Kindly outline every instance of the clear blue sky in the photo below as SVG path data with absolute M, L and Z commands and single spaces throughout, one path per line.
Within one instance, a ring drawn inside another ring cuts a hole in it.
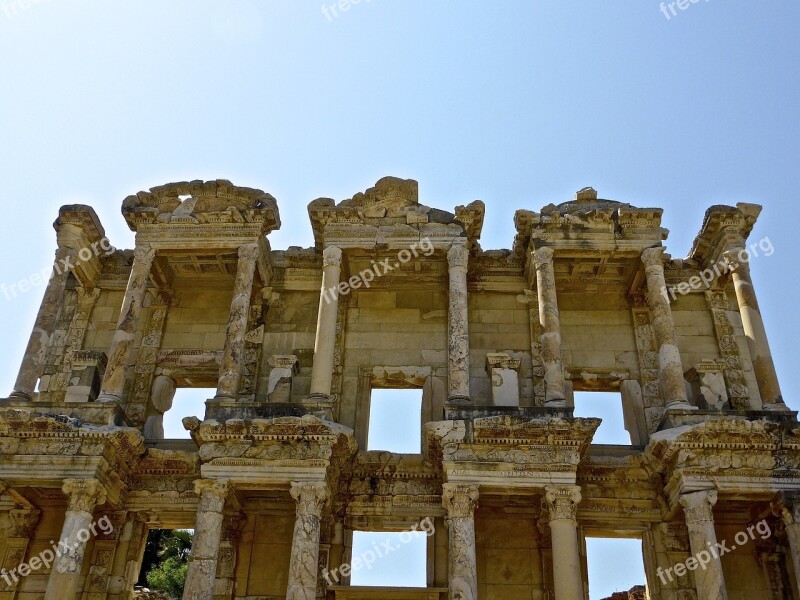
M 133 239 L 118 211 L 125 195 L 173 180 L 222 178 L 267 190 L 278 199 L 284 227 L 272 237 L 273 248 L 312 244 L 305 205 L 319 195 L 345 199 L 388 174 L 419 179 L 421 202 L 446 210 L 479 197 L 487 206 L 483 248 L 509 247 L 513 241 L 513 211 L 568 200 L 577 189 L 592 184 L 605 197 L 645 206 L 664 206 L 670 252 L 684 257 L 709 205 L 742 201 L 763 203 L 765 210 L 753 236 L 770 236 L 776 253 L 753 264 L 754 276 L 787 403 L 800 409 L 791 342 L 800 338 L 795 312 L 798 291 L 794 227 L 800 133 L 797 121 L 800 5 L 794 0 L 712 0 L 695 4 L 668 20 L 655 0 L 528 0 L 497 3 L 445 0 L 366 0 L 328 19 L 319 0 L 156 1 L 44 0 L 23 6 L 14 0 L 0 0 L 0 171 L 3 175 L 0 283 L 12 284 L 49 265 L 55 245 L 51 224 L 61 204 L 80 202 L 95 206 L 114 245 L 130 248 Z M 0 349 L 0 382 L 9 392 L 43 291 L 39 289 L 9 300 L 0 293 L 0 312 L 5 342 Z

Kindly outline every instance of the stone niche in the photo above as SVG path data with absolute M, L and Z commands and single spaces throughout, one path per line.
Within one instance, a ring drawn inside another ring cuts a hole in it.
M 72 362 L 72 370 L 68 386 L 66 391 L 65 402 L 70 403 L 84 403 L 94 401 L 98 396 L 107 361 L 105 352 L 83 350 L 75 352 Z
M 704 360 L 699 362 L 691 369 L 685 373 L 689 395 L 701 409 L 721 410 L 729 407 L 729 398 L 723 372 L 724 364 L 719 361 L 711 360 Z
M 491 382 L 492 402 L 493 406 L 505 406 L 518 407 L 520 402 L 519 381 L 520 359 L 514 359 L 507 353 L 487 353 L 485 366 Z

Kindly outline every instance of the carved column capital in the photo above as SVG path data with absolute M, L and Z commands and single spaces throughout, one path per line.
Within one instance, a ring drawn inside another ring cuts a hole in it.
M 290 492 L 291 496 L 297 501 L 297 517 L 310 515 L 321 519 L 322 512 L 329 500 L 330 496 L 328 485 L 324 482 L 292 482 Z
M 651 267 L 658 267 L 663 269 L 663 263 L 662 258 L 665 251 L 665 247 L 661 246 L 660 247 L 648 248 L 642 251 L 641 258 L 642 263 L 644 264 L 646 268 Z
M 13 509 L 8 512 L 9 517 L 10 527 L 8 531 L 8 536 L 14 538 L 31 539 L 39 522 L 41 511 L 37 509 Z
M 750 255 L 746 248 L 742 246 L 729 248 L 721 253 L 721 259 L 724 261 L 729 272 L 738 274 L 748 276 L 750 271 L 749 264 Z
M 323 267 L 340 267 L 341 263 L 342 256 L 342 252 L 341 248 L 334 246 L 327 246 L 323 251 Z
M 251 243 L 247 244 L 244 244 L 239 247 L 238 254 L 239 259 L 249 261 L 254 261 L 258 258 L 260 250 L 258 243 Z
M 582 498 L 580 486 L 549 486 L 545 488 L 543 507 L 548 510 L 550 523 L 557 520 L 566 520 L 575 521 L 577 514 L 577 508 Z
M 198 496 L 198 512 L 213 512 L 220 513 L 222 512 L 226 501 L 233 488 L 229 481 L 224 480 L 204 479 L 195 480 L 195 492 Z
M 227 541 L 238 542 L 241 538 L 243 529 L 246 522 L 246 517 L 244 513 L 237 512 L 233 514 L 224 516 L 222 527 L 222 539 Z
M 448 264 L 450 269 L 461 268 L 465 269 L 468 267 L 469 251 L 465 245 L 461 243 L 453 243 L 450 247 L 447 253 Z
M 692 525 L 707 522 L 713 523 L 713 506 L 717 503 L 718 495 L 716 490 L 705 490 L 703 491 L 693 492 L 682 495 L 679 500 L 681 505 L 684 507 L 685 518 L 687 525 Z
M 7 482 L 0 480 L 0 495 L 3 495 L 11 486 Z
M 795 525 L 800 525 L 800 493 L 796 492 L 784 492 L 776 499 L 771 502 L 772 513 L 776 516 L 780 517 L 786 526 Z
M 474 512 L 478 506 L 479 494 L 479 486 L 476 484 L 443 484 L 442 500 L 444 508 L 447 510 L 449 519 L 460 518 L 473 518 Z
M 63 493 L 67 496 L 68 502 L 68 510 L 92 513 L 96 506 L 105 503 L 107 496 L 107 492 L 104 486 L 96 479 L 65 479 L 62 488 Z
M 152 262 L 155 255 L 155 249 L 151 245 L 147 244 L 137 244 L 134 250 L 134 258 L 136 262 L 148 263 Z
M 554 250 L 549 247 L 543 247 L 531 252 L 532 257 L 534 262 L 534 266 L 538 269 L 547 264 L 552 264 L 554 256 Z

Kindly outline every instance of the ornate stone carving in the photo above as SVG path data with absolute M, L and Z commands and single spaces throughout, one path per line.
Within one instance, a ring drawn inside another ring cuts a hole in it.
M 105 488 L 97 479 L 65 479 L 62 488 L 63 493 L 67 496 L 68 502 L 68 510 L 92 513 L 95 507 L 105 502 L 107 493 Z
M 572 521 L 576 521 L 577 509 L 578 505 L 582 499 L 580 487 L 576 486 L 568 486 L 564 487 L 547 487 L 545 490 L 543 508 L 548 511 L 550 521 L 563 519 Z
M 323 482 L 292 482 L 290 493 L 292 497 L 297 501 L 297 514 L 299 518 L 302 515 L 310 515 L 319 519 L 330 498 L 330 493 L 327 484 Z
M 473 518 L 474 512 L 478 505 L 479 493 L 479 487 L 476 485 L 454 484 L 443 484 L 442 501 L 450 519 L 459 518 Z

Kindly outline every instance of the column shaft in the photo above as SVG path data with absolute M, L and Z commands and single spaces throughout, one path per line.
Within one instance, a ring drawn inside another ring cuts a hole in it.
M 541 331 L 541 349 L 544 372 L 545 389 L 545 405 L 556 406 L 565 406 L 564 374 L 562 357 L 560 327 L 560 316 L 557 301 L 556 285 L 553 264 L 553 257 L 554 251 L 550 248 L 541 248 L 532 253 L 536 272 L 539 315 Z
M 59 551 L 53 564 L 45 594 L 45 600 L 73 600 L 78 591 L 86 548 L 93 522 L 93 512 L 96 506 L 105 503 L 106 491 L 100 482 L 94 479 L 66 479 L 62 489 L 69 500 L 59 544 Z
M 320 524 L 322 512 L 329 499 L 329 490 L 325 482 L 292 482 L 290 493 L 297 502 L 297 510 L 292 545 L 286 600 L 312 600 L 316 598 L 319 573 Z
M 712 509 L 717 500 L 717 491 L 711 490 L 694 492 L 682 495 L 680 501 L 684 510 L 692 556 L 697 559 L 702 555 L 704 562 L 708 554 L 708 561 L 704 568 L 698 568 L 694 570 L 695 582 L 697 590 L 698 600 L 727 600 L 727 595 L 720 557 L 715 553 L 708 552 L 710 548 L 714 548 L 717 542 Z
M 256 264 L 259 253 L 258 243 L 240 246 L 237 271 L 226 334 L 225 346 L 220 368 L 216 398 L 232 400 L 237 399 L 243 363 L 245 338 L 247 329 Z
M 741 260 L 747 253 L 745 248 L 728 251 L 725 255 L 728 266 L 732 272 L 732 277 L 744 331 L 763 405 L 764 410 L 788 410 L 783 400 L 761 313 L 753 285 L 747 260 Z
M 647 286 L 647 301 L 653 315 L 652 325 L 655 335 L 659 353 L 659 378 L 668 410 L 691 410 L 696 408 L 689 404 L 686 393 L 680 353 L 675 340 L 675 328 L 667 291 L 662 260 L 663 247 L 645 249 L 642 254 L 642 261 L 645 267 Z
M 469 252 L 465 245 L 453 244 L 447 254 L 449 269 L 448 345 L 448 400 L 452 402 L 466 402 L 470 401 L 469 352 L 467 272 Z
M 549 522 L 551 531 L 555 600 L 580 600 L 584 598 L 584 589 L 579 548 L 576 516 L 578 504 L 581 500 L 580 486 L 567 486 L 565 487 L 549 487 L 545 488 L 544 507 L 549 513 Z
M 199 497 L 196 517 L 195 532 L 183 596 L 183 600 L 212 600 L 222 531 L 223 511 L 226 499 L 231 490 L 229 482 L 205 479 L 195 481 L 195 490 Z
M 135 250 L 135 256 L 118 321 L 115 333 L 109 353 L 108 361 L 101 388 L 100 401 L 121 401 L 124 393 L 126 370 L 131 358 L 134 340 L 148 281 L 150 271 L 155 254 L 155 250 L 148 246 L 138 246 Z
M 334 246 L 328 246 L 323 253 L 323 273 L 315 345 L 310 392 L 310 396 L 325 399 L 330 399 L 336 338 L 336 330 L 338 314 L 338 287 L 340 282 L 342 250 Z
M 447 512 L 449 571 L 449 600 L 477 600 L 478 593 L 475 528 L 474 521 L 474 512 L 478 506 L 479 490 L 478 485 L 450 484 L 443 484 L 443 504 Z
M 35 391 L 36 384 L 41 374 L 48 347 L 55 328 L 69 273 L 69 266 L 74 258 L 74 251 L 62 247 L 57 250 L 56 257 L 52 273 L 47 285 L 23 359 L 11 396 L 31 399 Z

